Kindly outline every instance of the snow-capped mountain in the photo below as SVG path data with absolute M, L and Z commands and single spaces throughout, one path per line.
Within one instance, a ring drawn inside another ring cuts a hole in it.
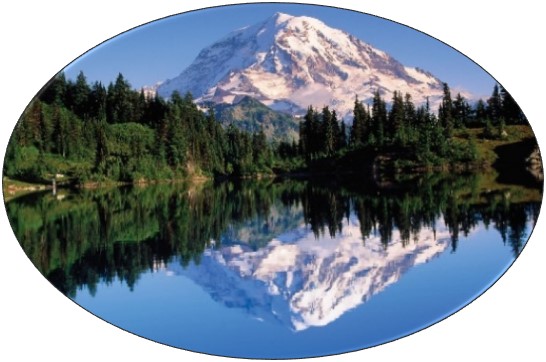
M 169 273 L 188 277 L 203 288 L 216 301 L 228 307 L 241 309 L 258 320 L 281 323 L 291 329 L 298 331 L 311 327 L 327 325 L 399 280 L 403 274 L 418 264 L 424 263 L 444 252 L 449 246 L 449 231 L 441 224 L 437 232 L 424 228 L 415 237 L 416 242 L 403 246 L 398 231 L 393 232 L 393 240 L 386 249 L 378 236 L 369 237 L 363 242 L 358 221 L 355 216 L 344 220 L 343 231 L 334 237 L 326 236 L 317 241 L 311 229 L 303 225 L 274 237 L 268 244 L 256 251 L 243 244 L 222 246 L 218 249 L 207 250 L 201 259 L 199 266 L 192 265 L 184 269 L 176 261 L 167 266 Z
M 414 102 L 423 102 L 427 96 L 433 101 L 441 97 L 442 81 L 421 69 L 405 66 L 384 52 L 343 31 L 329 27 L 318 19 L 302 16 L 296 17 L 278 12 L 265 21 L 235 31 L 201 51 L 191 65 L 177 77 L 163 82 L 158 88 L 159 95 L 167 98 L 176 90 L 183 94 L 189 91 L 200 101 L 211 101 L 217 103 L 236 103 L 244 96 L 253 97 L 273 109 L 295 114 L 302 114 L 310 104 L 318 108 L 327 105 L 343 115 L 350 114 L 356 94 L 360 100 L 368 100 L 378 88 L 389 101 L 394 90 L 411 93 Z

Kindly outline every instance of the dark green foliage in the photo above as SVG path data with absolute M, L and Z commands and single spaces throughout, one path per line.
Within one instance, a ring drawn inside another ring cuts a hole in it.
M 346 132 L 344 124 L 337 119 L 337 115 L 335 111 L 330 111 L 329 107 L 325 106 L 320 113 L 312 107 L 309 107 L 302 123 L 300 123 L 300 148 L 300 154 L 304 156 L 307 161 L 333 156 L 338 152 L 347 146 L 346 137 Z
M 386 104 L 381 95 L 378 89 L 374 94 L 372 102 L 372 109 L 370 131 L 370 135 L 368 139 L 368 143 L 375 146 L 382 147 L 387 144 L 387 137 L 386 130 L 388 119 Z
M 347 132 L 345 122 L 342 120 L 341 119 L 340 125 L 339 136 L 337 141 L 338 147 L 338 149 L 343 149 L 347 147 Z
M 502 117 L 507 124 L 527 124 L 527 120 L 520 108 L 510 94 L 501 86 L 500 89 L 501 105 L 502 113 Z
M 495 84 L 491 97 L 487 101 L 487 113 L 489 118 L 493 124 L 493 125 L 497 125 L 503 115 L 502 114 L 502 99 L 500 94 L 498 85 Z
M 323 144 L 322 148 L 327 155 L 333 155 L 335 151 L 339 148 L 339 144 L 338 144 L 340 129 L 335 110 L 332 113 L 326 105 L 322 111 L 321 133 L 323 138 Z
M 268 167 L 271 163 L 272 153 L 269 145 L 267 141 L 265 133 L 261 130 L 258 132 L 253 134 L 252 139 L 252 146 L 253 164 L 262 170 Z
M 472 110 L 470 106 L 464 97 L 459 93 L 458 93 L 453 103 L 453 110 L 452 115 L 454 119 L 454 128 L 461 128 L 466 126 L 471 123 L 472 117 Z
M 522 111 L 508 92 L 502 87 L 495 85 L 491 96 L 487 101 L 487 107 L 481 99 L 476 106 L 476 120 L 485 124 L 483 134 L 483 138 L 494 139 L 503 139 L 507 137 L 506 129 L 506 125 L 528 124 L 527 120 Z
M 135 121 L 135 101 L 139 96 L 133 92 L 129 83 L 125 79 L 121 73 L 120 73 L 116 79 L 115 83 L 108 86 L 108 93 L 106 101 L 106 105 L 107 121 L 110 123 L 122 123 Z
M 183 119 L 183 109 L 186 105 L 178 93 L 179 92 L 174 92 L 171 98 L 171 105 L 169 108 L 165 117 L 166 129 L 166 136 L 164 140 L 165 144 L 164 147 L 166 151 L 166 161 L 171 168 L 181 167 L 185 164 L 187 151 L 189 147 L 189 141 L 186 134 L 188 126 L 190 126 L 190 119 L 188 118 Z M 192 131 L 191 127 L 189 131 Z
M 46 103 L 51 104 L 65 104 L 66 100 L 66 93 L 68 85 L 64 73 L 60 73 L 53 78 L 44 88 L 39 96 L 39 100 Z
M 478 100 L 474 114 L 474 118 L 470 120 L 472 121 L 471 122 L 467 122 L 468 125 L 474 127 L 483 127 L 486 123 L 487 118 L 488 120 L 487 110 L 485 102 L 481 99 L 479 100 Z
M 392 104 L 391 109 L 388 116 L 388 123 L 387 132 L 388 138 L 391 143 L 397 144 L 403 147 L 407 144 L 408 139 L 407 138 L 406 115 L 406 111 L 404 105 L 404 101 L 400 92 L 395 91 L 393 95 Z
M 77 116 L 83 119 L 88 117 L 91 90 L 87 82 L 85 75 L 81 71 L 76 80 L 75 84 L 70 84 L 70 87 L 67 92 L 68 102 L 68 108 L 72 110 Z
M 488 117 L 485 121 L 485 126 L 483 132 L 483 136 L 484 138 L 493 139 L 495 138 L 495 133 L 494 128 L 489 118 Z
M 353 122 L 350 131 L 350 136 L 349 140 L 350 144 L 353 148 L 357 148 L 362 146 L 368 142 L 368 138 L 370 134 L 370 117 L 369 112 L 365 109 L 363 104 L 358 100 L 358 97 L 355 98 L 353 113 Z
M 99 82 L 93 83 L 88 99 L 89 100 L 88 107 L 89 105 L 88 113 L 89 117 L 95 119 L 106 119 L 107 92 L 103 85 Z
M 249 174 L 257 172 L 271 172 L 274 154 L 264 130 L 258 129 L 252 133 L 227 131 L 223 129 L 212 107 L 205 113 L 197 108 L 191 95 L 174 93 L 168 102 L 158 97 L 147 99 L 143 93 L 132 90 L 130 84 L 121 74 L 106 89 L 100 82 L 89 86 L 84 75 L 80 73 L 75 82 L 67 81 L 61 73 L 27 109 L 16 126 L 9 146 L 4 169 L 5 175 L 29 181 L 47 181 L 59 173 L 68 173 L 71 182 L 81 182 L 97 180 L 134 181 L 182 177 L 192 174 L 225 175 L 235 171 L 239 174 Z
M 138 123 L 126 123 L 126 124 L 107 125 L 109 137 L 107 141 L 108 147 L 108 157 L 120 161 L 120 174 L 115 178 L 126 181 L 137 181 L 141 178 L 152 179 L 154 175 L 150 173 L 149 166 L 154 166 L 150 156 L 152 152 L 154 144 L 154 131 Z
M 487 138 L 506 138 L 506 124 L 522 123 L 526 121 L 521 111 L 507 92 L 495 86 L 492 97 L 486 103 L 479 101 L 474 110 L 460 94 L 452 101 L 448 85 L 444 83 L 444 95 L 437 117 L 427 104 L 416 108 L 409 94 L 394 93 L 389 108 L 378 89 L 374 94 L 371 104 L 366 106 L 355 98 L 352 124 L 348 131 L 343 120 L 339 121 L 335 111 L 326 106 L 320 111 L 310 106 L 299 126 L 299 141 L 295 136 L 295 122 L 292 117 L 278 114 L 247 96 L 234 106 L 209 106 L 206 111 L 200 110 L 189 93 L 183 96 L 175 92 L 168 101 L 157 97 L 147 98 L 143 91 L 134 91 L 121 73 L 107 88 L 97 82 L 89 86 L 82 72 L 75 81 L 67 81 L 63 74 L 58 75 L 27 108 L 16 126 L 7 149 L 4 169 L 5 175 L 22 180 L 48 182 L 58 174 L 66 174 L 66 181 L 79 182 L 107 180 L 137 182 L 149 180 L 180 178 L 195 175 L 218 176 L 241 176 L 301 171 L 333 172 L 338 169 L 353 168 L 355 164 L 369 165 L 376 156 L 399 159 L 398 166 L 438 166 L 457 163 L 470 164 L 477 159 L 476 147 L 468 137 L 464 140 L 453 138 L 454 129 L 485 125 L 483 136 Z
M 230 125 L 227 130 L 227 142 L 226 165 L 226 170 L 228 174 L 233 174 L 241 176 L 247 174 L 252 173 L 254 165 L 252 161 L 255 157 L 253 154 L 254 149 L 252 142 L 252 138 L 248 133 L 241 131 L 233 125 Z M 257 154 L 256 158 L 260 158 Z
M 95 132 L 95 158 L 94 169 L 96 173 L 101 174 L 107 175 L 107 165 L 106 165 L 108 154 L 107 126 L 105 120 L 100 120 L 94 124 Z
M 358 179 L 272 182 L 273 180 L 225 182 L 207 185 L 196 191 L 180 184 L 151 186 L 146 188 L 130 187 L 64 193 L 62 201 L 49 193 L 28 195 L 6 203 L 7 215 L 22 248 L 41 273 L 62 292 L 73 297 L 79 288 L 86 287 L 93 292 L 99 282 L 121 281 L 132 289 L 142 274 L 160 265 L 178 261 L 184 266 L 199 262 L 204 250 L 225 245 L 241 244 L 252 249 L 260 248 L 276 236 L 305 224 L 317 237 L 341 235 L 345 226 L 344 217 L 353 217 L 359 220 L 363 243 L 372 235 L 378 235 L 385 250 L 399 241 L 394 232 L 399 231 L 401 246 L 411 243 L 423 228 L 433 229 L 441 218 L 450 232 L 452 250 L 456 253 L 459 238 L 468 234 L 482 222 L 497 230 L 503 242 L 509 245 L 516 257 L 520 254 L 531 224 L 536 221 L 540 206 L 540 200 L 518 201 L 515 190 L 507 188 L 483 191 L 474 190 L 478 175 L 435 175 L 400 184 L 396 190 L 372 188 Z
M 454 109 L 450 91 L 449 87 L 447 83 L 443 83 L 443 95 L 442 102 L 439 108 L 438 115 L 438 119 L 442 128 L 444 129 L 444 133 L 446 138 L 450 138 L 453 134 L 454 125 L 454 121 L 453 117 Z

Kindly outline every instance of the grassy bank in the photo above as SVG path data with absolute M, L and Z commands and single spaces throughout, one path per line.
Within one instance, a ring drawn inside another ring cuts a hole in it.
M 33 183 L 15 180 L 7 177 L 3 177 L 2 184 L 2 189 L 4 197 L 5 203 L 17 197 L 31 193 L 41 191 L 47 190 L 52 188 L 51 184 L 48 185 L 43 183 Z

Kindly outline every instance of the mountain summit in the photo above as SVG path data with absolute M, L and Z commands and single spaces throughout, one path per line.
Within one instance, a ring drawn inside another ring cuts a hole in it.
M 202 50 L 192 64 L 177 77 L 166 81 L 158 87 L 158 94 L 168 98 L 174 90 L 182 93 L 191 92 L 198 101 L 211 101 L 215 103 L 236 103 L 244 96 L 253 97 L 273 109 L 293 114 L 303 114 L 309 105 L 320 107 L 327 105 L 344 115 L 351 113 L 355 96 L 362 100 L 370 99 L 374 91 L 379 90 L 389 99 L 392 92 L 396 90 L 411 94 L 415 102 L 423 102 L 427 96 L 433 99 L 441 96 L 442 82 L 429 73 L 419 69 L 405 66 L 384 52 L 343 31 L 329 27 L 317 19 L 304 16 L 297 17 L 277 12 L 265 21 L 232 32 L 220 40 Z

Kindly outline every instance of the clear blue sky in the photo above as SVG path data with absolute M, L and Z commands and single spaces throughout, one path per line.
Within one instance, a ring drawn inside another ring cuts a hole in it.
M 491 92 L 495 81 L 481 68 L 462 54 L 434 38 L 402 25 L 379 18 L 352 11 L 319 6 L 288 4 L 252 4 L 248 5 L 227 6 L 191 12 L 169 17 L 134 29 L 103 43 L 69 65 L 65 70 L 67 76 L 74 79 L 81 69 L 90 82 L 98 80 L 108 85 L 121 72 L 134 88 L 153 84 L 178 75 L 193 61 L 202 48 L 214 42 L 233 30 L 262 21 L 279 11 L 293 15 L 302 15 L 315 17 L 323 21 L 326 25 L 344 30 L 377 48 L 385 51 L 405 65 L 419 67 L 428 71 L 449 84 L 452 89 L 464 88 L 477 96 L 488 96 Z

